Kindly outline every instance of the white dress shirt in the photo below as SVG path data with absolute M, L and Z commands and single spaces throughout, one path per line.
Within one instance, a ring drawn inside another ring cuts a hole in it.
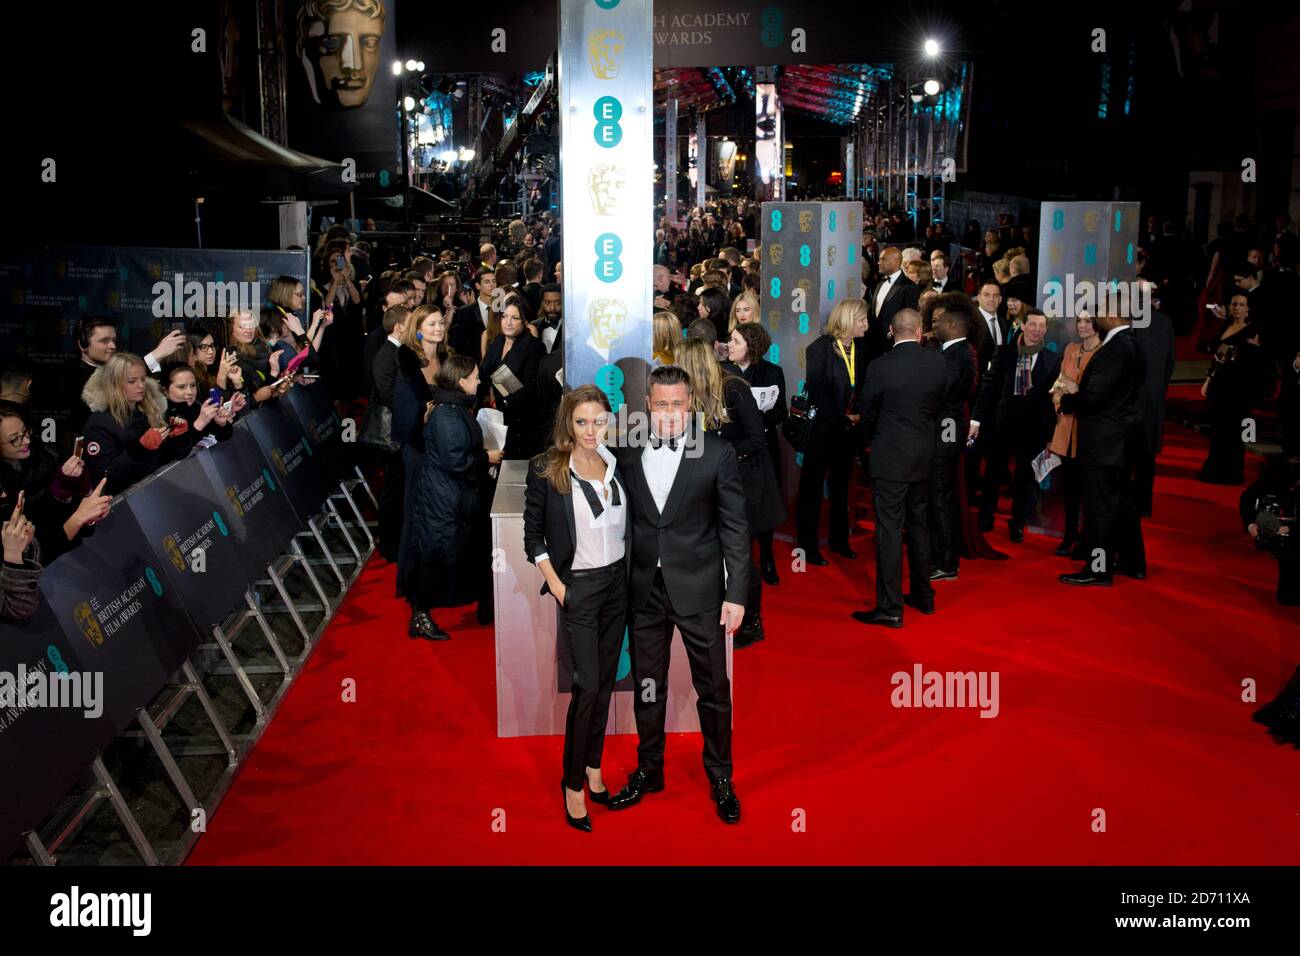
M 945 291 L 946 285 L 949 277 L 945 277 L 944 279 L 933 279 L 932 287 L 937 291 L 941 292 L 941 293 Z
M 478 299 L 477 302 L 479 308 L 481 321 L 485 329 L 487 329 L 490 304 Z
M 962 337 L 949 340 L 941 344 L 941 351 L 946 351 L 949 347 L 966 341 L 966 337 Z
M 1101 344 L 1103 346 L 1109 342 L 1118 332 L 1128 329 L 1128 325 L 1123 324 L 1115 327 L 1107 333 Z
M 662 514 L 674 483 L 683 457 L 685 445 L 684 436 L 677 436 L 676 441 L 676 449 L 670 449 L 666 439 L 658 449 L 648 444 L 642 453 L 642 465 L 647 482 L 658 511 Z M 656 566 L 662 566 L 661 559 Z
M 901 269 L 885 277 L 882 281 L 877 291 L 875 299 L 875 311 L 878 316 L 880 312 L 892 286 L 901 274 Z
M 596 450 L 606 465 L 604 478 L 599 480 L 582 479 L 571 469 L 571 505 L 574 513 L 576 538 L 574 556 L 570 570 L 579 570 L 601 568 L 622 560 L 625 554 L 625 534 L 628 510 L 627 490 L 614 476 L 616 461 L 612 453 L 601 444 Z M 599 517 L 594 516 L 590 505 L 578 483 L 581 479 L 592 486 L 601 500 L 603 509 Z M 533 558 L 535 565 L 549 558 L 549 553 L 543 552 Z M 617 484 L 619 491 L 619 504 L 614 506 L 612 489 Z

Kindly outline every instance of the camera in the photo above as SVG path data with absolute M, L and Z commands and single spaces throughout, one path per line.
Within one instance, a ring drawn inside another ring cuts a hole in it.
M 1257 549 L 1268 553 L 1275 558 L 1292 557 L 1298 552 L 1295 522 L 1297 511 L 1296 494 L 1292 493 L 1285 495 L 1271 493 L 1260 496 L 1255 521 L 1259 531 L 1255 541 Z

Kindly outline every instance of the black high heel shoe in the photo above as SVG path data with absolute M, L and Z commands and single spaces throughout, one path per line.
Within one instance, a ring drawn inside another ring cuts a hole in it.
M 590 781 L 588 781 L 588 799 L 595 804 L 609 807 L 611 796 L 608 789 L 598 792 L 590 789 Z
M 588 833 L 592 832 L 592 827 L 589 815 L 579 818 L 575 818 L 570 815 L 567 809 L 567 787 L 563 780 L 561 784 L 562 800 L 564 803 L 564 807 L 566 823 L 571 827 Z

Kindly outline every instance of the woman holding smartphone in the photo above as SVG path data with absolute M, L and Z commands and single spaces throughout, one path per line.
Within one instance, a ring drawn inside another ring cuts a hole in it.
M 607 396 L 594 385 L 583 385 L 563 395 L 550 448 L 530 462 L 525 495 L 524 524 L 525 550 L 529 561 L 537 566 L 545 580 L 540 593 L 552 593 L 558 604 L 557 634 L 562 634 L 572 678 L 572 693 L 566 722 L 562 787 L 567 825 L 591 833 L 592 825 L 585 806 L 584 785 L 595 803 L 609 804 L 609 795 L 600 768 L 606 723 L 626 624 L 627 596 L 625 560 L 629 524 L 626 486 L 619 475 L 614 456 L 603 444 L 612 412 Z

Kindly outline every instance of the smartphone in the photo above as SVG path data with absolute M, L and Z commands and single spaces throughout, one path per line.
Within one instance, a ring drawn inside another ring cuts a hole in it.
M 345 261 L 345 257 L 342 255 L 337 255 L 336 258 L 336 268 L 340 270 L 340 271 L 344 270 L 346 266 Z
M 82 457 L 84 446 L 84 436 L 77 436 L 74 440 L 73 450 L 72 453 L 73 457 Z
M 209 393 L 209 398 L 214 404 L 221 405 L 222 403 L 222 394 L 220 389 L 214 386 Z
M 221 411 L 224 413 L 230 413 L 233 409 L 233 398 L 232 398 L 221 405 Z
M 185 333 L 186 331 L 186 326 L 184 322 L 174 322 L 171 326 L 171 331 Z

